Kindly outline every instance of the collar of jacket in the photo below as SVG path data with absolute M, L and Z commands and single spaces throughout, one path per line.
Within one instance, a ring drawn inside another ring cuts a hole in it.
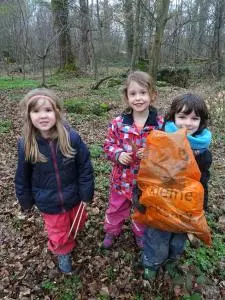
M 58 138 L 57 137 L 50 139 L 52 138 L 47 139 L 42 137 L 40 134 L 36 134 L 36 137 L 37 141 L 41 143 L 42 144 L 50 143 L 51 141 L 54 142 L 58 140 Z M 70 127 L 65 121 L 63 124 L 66 129 L 68 132 L 69 134 L 71 129 Z
M 36 138 L 37 142 L 41 144 L 46 144 L 47 143 L 48 144 L 52 141 L 53 142 L 57 140 L 58 139 L 48 139 L 41 137 L 43 136 L 37 135 Z
M 150 106 L 149 109 L 149 114 L 145 124 L 144 127 L 149 126 L 158 126 L 157 117 L 157 109 L 152 106 Z M 122 121 L 123 125 L 128 125 L 132 126 L 134 122 L 133 116 L 132 112 L 127 114 L 125 113 L 122 114 Z

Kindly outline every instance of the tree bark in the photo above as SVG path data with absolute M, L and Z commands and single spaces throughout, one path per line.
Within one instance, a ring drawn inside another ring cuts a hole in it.
M 79 0 L 80 4 L 80 8 L 81 28 L 81 40 L 79 52 L 79 63 L 82 68 L 82 69 L 87 70 L 89 65 L 90 65 L 90 55 L 89 38 L 90 32 L 89 23 L 88 4 L 86 0 Z
M 138 50 L 139 44 L 139 36 L 140 30 L 139 26 L 140 10 L 141 0 L 136 0 L 136 7 L 135 11 L 136 11 L 135 17 L 134 30 L 133 47 L 131 61 L 131 70 L 134 70 L 136 68 L 138 56 L 137 56 L 139 52 Z
M 225 4 L 223 0 L 216 0 L 215 7 L 214 26 L 214 35 L 213 39 L 212 52 L 211 54 L 212 60 L 216 60 L 217 62 L 217 78 L 220 79 L 222 75 L 222 63 L 221 44 L 222 34 L 222 30 L 224 26 L 224 22 Z
M 206 35 L 205 37 L 206 29 L 205 31 L 206 27 L 208 18 L 209 2 L 208 0 L 203 0 L 199 1 L 200 6 L 199 7 L 199 19 L 198 24 L 199 22 L 198 31 L 198 48 L 197 46 L 198 51 L 198 55 L 200 55 L 200 56 L 204 54 L 204 46 Z
M 156 81 L 157 76 L 157 72 L 160 59 L 160 51 L 165 27 L 167 20 L 170 0 L 158 0 L 157 3 L 157 13 L 156 26 L 154 39 L 153 43 L 152 52 L 150 58 L 150 65 L 149 70 L 154 80 Z
M 105 63 L 106 71 L 108 74 L 108 51 L 107 46 L 106 46 L 104 37 L 103 30 L 104 25 L 101 19 L 100 14 L 99 1 L 97 0 L 97 12 L 98 28 L 100 36 L 101 45 L 102 45 L 100 53 L 101 58 Z M 105 58 L 107 59 L 104 59 Z
M 59 49 L 60 65 L 60 69 L 62 69 L 66 67 L 66 65 L 74 64 L 74 57 L 72 53 L 71 46 L 70 32 L 68 22 L 69 9 L 68 6 L 68 0 L 51 0 L 52 9 L 53 13 L 54 21 L 54 26 L 56 30 L 57 34 L 61 29 L 62 27 L 65 28 L 63 34 L 59 35 L 58 42 Z
M 126 38 L 126 43 L 127 57 L 128 61 L 131 61 L 133 48 L 133 43 L 134 37 L 133 26 L 134 20 L 133 11 L 132 0 L 123 0 L 123 9 L 125 22 L 124 26 Z
M 104 20 L 103 21 L 103 33 L 104 39 L 106 42 L 107 45 L 110 41 L 110 22 L 111 24 L 110 19 L 111 19 L 110 14 L 109 2 L 108 0 L 104 0 L 103 5 Z

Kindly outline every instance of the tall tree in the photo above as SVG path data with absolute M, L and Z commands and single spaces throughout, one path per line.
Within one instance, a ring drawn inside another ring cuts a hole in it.
M 99 30 L 100 42 L 101 45 L 100 50 L 100 57 L 106 68 L 107 73 L 108 71 L 108 59 L 109 53 L 108 48 L 106 42 L 104 38 L 104 23 L 101 17 L 100 6 L 100 4 L 98 0 L 96 2 L 97 16 L 98 32 Z
M 87 70 L 88 66 L 89 64 L 90 66 L 90 53 L 89 40 L 90 32 L 89 23 L 88 6 L 88 2 L 85 0 L 79 0 L 80 4 L 80 20 L 81 24 L 80 29 L 81 27 L 81 37 L 79 53 L 79 63 L 81 67 L 85 70 Z
M 199 9 L 198 28 L 198 44 L 197 42 L 198 50 L 197 48 L 199 56 L 205 53 L 203 52 L 205 48 L 204 46 L 206 37 L 206 29 L 208 17 L 209 3 L 209 1 L 207 0 L 200 0 L 199 3 Z
M 140 47 L 139 44 L 139 43 L 140 25 L 139 27 L 140 12 L 141 0 L 136 0 L 135 7 L 136 8 L 135 11 L 136 11 L 135 16 L 134 28 L 133 41 L 133 46 L 131 60 L 131 70 L 134 70 L 136 66 L 139 50 L 138 48 Z
M 59 35 L 58 42 L 59 48 L 60 64 L 60 68 L 64 68 L 65 66 L 70 64 L 74 64 L 74 57 L 72 53 L 71 46 L 70 32 L 69 28 L 68 17 L 69 13 L 68 0 L 51 0 L 52 9 L 54 18 L 54 26 L 56 30 L 56 34 L 62 30 L 63 27 L 63 33 Z
M 111 18 L 111 14 L 109 5 L 109 1 L 108 0 L 104 0 L 103 5 L 103 35 L 106 42 L 108 44 L 110 40 L 110 28 Z
M 156 80 L 158 67 L 160 59 L 160 53 L 161 45 L 163 37 L 165 26 L 167 22 L 168 18 L 168 13 L 170 0 L 157 0 L 156 3 L 156 12 L 157 16 L 156 21 L 156 26 L 153 44 L 150 59 L 150 67 L 149 65 L 150 72 L 154 80 Z
M 223 62 L 222 53 L 222 49 L 221 45 L 222 41 L 222 32 L 224 25 L 225 5 L 225 4 L 224 0 L 216 0 L 215 4 L 214 23 L 214 31 L 212 47 L 212 53 L 211 55 L 212 59 L 216 60 L 217 62 L 217 76 L 219 80 L 222 75 L 222 60 Z
M 126 39 L 126 45 L 127 55 L 128 61 L 131 61 L 133 48 L 133 38 L 134 40 L 133 26 L 134 22 L 133 7 L 132 3 L 133 4 L 132 0 L 123 0 L 123 4 L 124 20 L 124 27 Z

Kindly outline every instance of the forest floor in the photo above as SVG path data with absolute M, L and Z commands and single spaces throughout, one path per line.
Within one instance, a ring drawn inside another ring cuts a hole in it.
M 96 176 L 96 190 L 93 203 L 88 206 L 89 219 L 83 231 L 78 235 L 76 248 L 73 253 L 74 267 L 77 273 L 72 276 L 67 276 L 60 273 L 57 268 L 56 259 L 47 249 L 47 236 L 43 229 L 43 222 L 37 209 L 27 215 L 22 213 L 15 197 L 14 184 L 14 179 L 17 157 L 17 139 L 21 133 L 22 119 L 19 111 L 18 102 L 31 87 L 37 86 L 37 81 L 27 80 L 22 84 L 15 81 L 5 80 L 4 85 L 0 77 L 0 228 L 1 236 L 0 265 L 1 269 L 0 299 L 41 299 L 48 300 L 97 299 L 101 300 L 115 299 L 149 300 L 154 299 L 225 299 L 225 179 L 225 139 L 224 132 L 225 104 L 225 83 L 216 82 L 194 84 L 187 89 L 171 86 L 159 87 L 158 108 L 164 114 L 175 95 L 188 91 L 199 93 L 207 99 L 212 117 L 210 125 L 213 135 L 212 151 L 213 155 L 213 165 L 211 169 L 211 179 L 209 187 L 209 212 L 206 217 L 213 233 L 213 245 L 211 249 L 201 244 L 201 248 L 195 249 L 188 245 L 180 264 L 181 274 L 169 274 L 161 271 L 156 281 L 151 285 L 143 279 L 143 270 L 138 267 L 139 253 L 132 234 L 129 220 L 125 223 L 123 232 L 111 250 L 104 250 L 101 246 L 104 235 L 103 229 L 104 213 L 107 206 L 108 182 L 110 171 L 110 163 L 105 160 L 101 147 L 106 133 L 108 122 L 122 110 L 122 106 L 119 95 L 119 85 L 109 88 L 109 82 L 105 82 L 98 90 L 91 90 L 92 79 L 86 78 L 79 78 L 58 76 L 50 79 L 49 83 L 61 98 L 65 100 L 66 117 L 70 124 L 76 128 L 90 148 Z

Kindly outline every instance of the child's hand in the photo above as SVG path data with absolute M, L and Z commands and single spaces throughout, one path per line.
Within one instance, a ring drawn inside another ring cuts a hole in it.
M 137 150 L 136 154 L 137 158 L 142 159 L 144 154 L 144 150 L 146 149 L 142 148 L 139 148 L 141 149 Z
M 132 161 L 132 157 L 133 153 L 121 152 L 121 154 L 119 156 L 118 160 L 121 164 L 125 165 L 129 165 Z

